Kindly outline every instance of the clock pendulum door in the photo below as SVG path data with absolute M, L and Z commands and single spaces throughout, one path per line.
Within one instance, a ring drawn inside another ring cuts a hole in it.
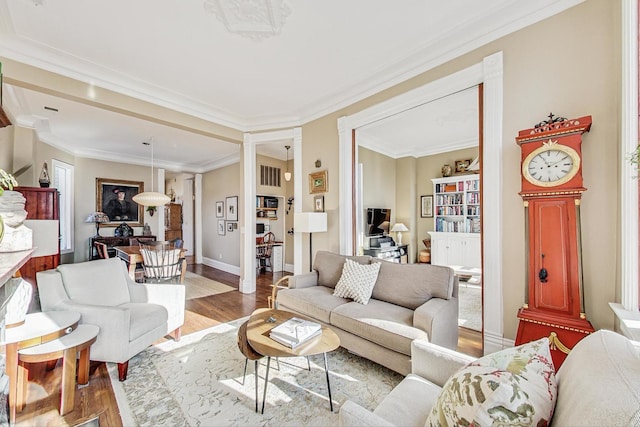
M 550 114 L 550 120 L 542 123 L 534 128 L 521 131 L 516 139 L 522 150 L 522 193 L 525 209 L 526 271 L 525 303 L 518 313 L 519 324 L 516 339 L 516 345 L 544 337 L 550 338 L 551 352 L 555 367 L 559 368 L 572 347 L 581 339 L 594 330 L 586 317 L 584 307 L 581 258 L 580 205 L 582 194 L 587 189 L 582 186 L 581 135 L 589 130 L 591 123 L 591 116 L 571 120 L 555 119 Z

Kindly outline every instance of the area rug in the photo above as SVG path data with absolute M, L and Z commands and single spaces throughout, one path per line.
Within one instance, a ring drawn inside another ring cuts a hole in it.
M 478 331 L 482 331 L 482 310 L 481 287 L 476 285 L 471 285 L 461 282 L 459 286 L 459 315 L 458 322 L 459 326 Z
M 118 382 L 117 365 L 108 363 L 111 381 L 125 426 L 327 426 L 338 424 L 338 409 L 347 400 L 352 400 L 372 411 L 401 380 L 402 376 L 381 366 L 348 352 L 341 348 L 328 354 L 328 360 L 334 411 L 330 412 L 322 354 L 310 357 L 311 371 L 307 370 L 306 358 L 280 358 L 279 366 L 272 360 L 264 415 L 255 412 L 253 362 L 249 363 L 246 381 L 242 384 L 245 359 L 236 346 L 237 330 L 246 318 L 184 336 L 180 342 L 167 341 L 147 349 L 130 360 L 128 377 L 125 382 Z M 261 403 L 266 368 L 263 361 L 259 368 L 259 394 Z
M 236 288 L 204 277 L 188 271 L 187 270 L 183 283 L 186 289 L 186 300 L 189 300 L 223 293 L 236 290 Z

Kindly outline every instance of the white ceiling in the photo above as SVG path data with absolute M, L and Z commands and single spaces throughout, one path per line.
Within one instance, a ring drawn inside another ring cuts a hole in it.
M 95 0 L 0 0 L 0 55 L 246 132 L 301 125 L 369 96 L 500 37 L 582 2 L 584 0 L 458 0 L 450 3 L 437 0 L 404 0 L 400 3 L 383 0 L 325 0 L 321 2 L 298 0 L 111 0 L 107 2 Z M 50 144 L 60 144 L 79 156 L 136 159 L 142 164 L 145 156 L 143 142 L 153 136 L 157 163 L 170 169 L 200 172 L 226 162 L 237 148 L 229 143 L 22 89 L 16 88 L 5 91 L 5 108 L 22 123 L 37 123 Z M 266 12 L 251 16 L 255 23 L 279 10 L 287 11 L 272 35 L 259 41 L 230 31 L 240 11 Z M 466 118 L 468 105 L 463 96 L 461 106 L 436 107 L 441 117 Z M 232 17 L 222 17 L 219 10 L 241 4 Z M 285 158 L 285 148 L 276 145 L 274 155 Z M 57 114 L 45 113 L 44 104 L 60 109 Z M 386 147 L 396 158 L 404 154 Z

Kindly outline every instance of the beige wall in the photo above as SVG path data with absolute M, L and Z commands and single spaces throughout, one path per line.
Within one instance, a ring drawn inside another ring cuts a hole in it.
M 357 112 L 382 101 L 480 62 L 486 56 L 502 50 L 504 57 L 504 111 L 503 120 L 502 187 L 483 191 L 501 191 L 503 200 L 503 245 L 504 332 L 506 338 L 515 338 L 517 326 L 516 312 L 524 300 L 524 269 L 525 265 L 523 208 L 520 196 L 520 150 L 514 140 L 519 130 L 528 128 L 545 118 L 550 111 L 569 118 L 592 115 L 594 123 L 591 132 L 584 137 L 584 165 L 585 185 L 589 190 L 584 194 L 582 207 L 584 279 L 587 316 L 596 328 L 613 328 L 613 315 L 606 303 L 616 299 L 617 262 L 616 257 L 619 237 L 616 233 L 618 218 L 618 172 L 620 65 L 620 0 L 589 0 L 569 10 L 503 38 L 335 113 L 303 125 L 303 175 L 312 172 L 311 161 L 322 151 L 331 180 L 336 178 L 338 163 L 337 117 Z M 329 233 L 314 235 L 314 249 L 338 250 L 337 212 L 330 216 Z M 330 186 L 328 202 L 338 204 L 338 191 Z M 312 197 L 305 197 L 305 205 L 309 204 Z M 489 248 L 498 242 L 488 242 Z
M 11 174 L 14 171 L 13 166 L 13 146 L 14 132 L 15 126 L 7 126 L 7 127 L 0 129 L 0 169 L 2 169 Z
M 240 180 L 240 162 L 203 174 L 202 181 L 202 256 L 206 258 L 234 266 L 240 266 L 240 247 L 241 237 L 240 226 L 242 218 L 242 196 Z M 226 231 L 224 236 L 218 235 L 217 228 L 218 220 L 223 218 L 216 218 L 216 201 L 225 202 L 226 211 L 226 197 L 238 196 L 238 205 L 239 209 L 238 228 L 231 232 Z M 255 210 L 255 205 L 250 207 Z

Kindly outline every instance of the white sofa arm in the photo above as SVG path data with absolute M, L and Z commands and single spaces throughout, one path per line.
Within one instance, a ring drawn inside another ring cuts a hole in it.
M 467 364 L 477 359 L 476 358 L 428 342 L 424 340 L 417 339 L 412 341 L 411 348 L 411 353 L 412 373 L 426 379 L 431 382 L 441 387 L 454 373 Z
M 184 324 L 185 312 L 185 286 L 181 284 L 170 284 L 136 283 L 129 280 L 128 285 L 132 302 L 151 303 L 160 305 L 166 308 L 168 315 L 168 324 L 167 333 L 171 332 Z
M 347 400 L 341 407 L 339 411 L 339 418 L 338 423 L 340 427 L 353 426 L 391 426 L 393 425 L 386 420 L 371 412 L 354 402 L 349 400 Z
M 313 272 L 304 273 L 296 275 L 290 276 L 288 283 L 290 289 L 299 288 L 306 288 L 314 286 L 317 286 L 318 274 L 316 271 L 311 271 Z

